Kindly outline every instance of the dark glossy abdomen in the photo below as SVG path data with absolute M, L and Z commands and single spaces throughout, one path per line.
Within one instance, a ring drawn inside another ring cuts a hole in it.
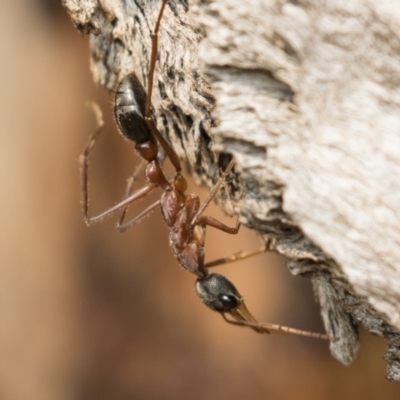
M 115 104 L 114 111 L 118 126 L 122 134 L 127 138 L 137 143 L 142 143 L 151 140 L 151 133 L 145 121 L 144 117 L 145 109 L 146 93 L 142 85 L 138 79 L 135 73 L 129 73 L 120 83 L 118 87 L 115 99 Z

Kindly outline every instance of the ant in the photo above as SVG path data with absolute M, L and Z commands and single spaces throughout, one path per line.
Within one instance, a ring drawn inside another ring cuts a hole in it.
M 192 194 L 186 194 L 187 184 L 183 175 L 180 161 L 175 151 L 158 130 L 152 118 L 151 101 L 158 43 L 158 34 L 163 14 L 168 0 L 163 0 L 151 38 L 151 52 L 147 84 L 147 93 L 135 73 L 131 72 L 121 80 L 116 93 L 114 111 L 119 130 L 125 137 L 135 143 L 135 150 L 147 164 L 145 168 L 146 185 L 132 194 L 132 187 L 135 174 L 128 183 L 125 198 L 116 205 L 95 216 L 88 216 L 88 167 L 90 154 L 103 126 L 100 109 L 94 108 L 97 115 L 97 128 L 90 138 L 84 152 L 80 157 L 83 214 L 87 226 L 121 209 L 121 215 L 117 227 L 120 231 L 124 231 L 134 225 L 143 218 L 159 208 L 169 231 L 169 241 L 175 257 L 183 268 L 197 276 L 195 289 L 202 302 L 212 310 L 220 313 L 228 323 L 249 327 L 259 333 L 270 333 L 270 331 L 279 331 L 323 339 L 328 339 L 327 335 L 300 330 L 274 324 L 260 323 L 252 316 L 235 286 L 225 276 L 215 273 L 209 273 L 208 268 L 249 257 L 266 250 L 263 248 L 251 253 L 240 253 L 232 257 L 205 264 L 205 234 L 207 225 L 230 234 L 237 234 L 241 225 L 238 219 L 235 227 L 229 227 L 216 219 L 203 215 L 205 210 L 227 178 L 235 163 L 233 158 L 202 205 L 198 196 Z M 125 214 L 130 204 L 144 198 L 156 188 L 161 188 L 163 192 L 160 199 L 149 206 L 128 222 L 124 223 Z M 158 145 L 163 149 L 176 171 L 173 180 L 167 179 L 158 159 Z

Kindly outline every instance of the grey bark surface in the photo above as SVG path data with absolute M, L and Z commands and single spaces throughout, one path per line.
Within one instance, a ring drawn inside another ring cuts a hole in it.
M 358 324 L 387 340 L 388 379 L 400 382 L 400 216 L 397 208 L 400 202 L 400 15 L 395 2 L 351 1 L 338 0 L 326 2 L 261 0 L 228 0 L 187 2 L 171 0 L 168 4 L 161 26 L 153 97 L 152 101 L 159 129 L 170 141 L 197 181 L 210 186 L 216 181 L 228 153 L 236 158 L 236 173 L 229 185 L 229 195 L 222 193 L 219 199 L 226 212 L 239 214 L 242 223 L 258 232 L 265 241 L 267 249 L 287 256 L 289 269 L 312 280 L 327 332 L 331 337 L 331 351 L 334 357 L 345 364 L 352 362 L 358 349 Z M 150 37 L 160 6 L 160 1 L 132 0 L 62 0 L 79 32 L 90 34 L 92 71 L 96 82 L 111 91 L 115 90 L 118 81 L 133 69 L 146 84 L 150 51 Z

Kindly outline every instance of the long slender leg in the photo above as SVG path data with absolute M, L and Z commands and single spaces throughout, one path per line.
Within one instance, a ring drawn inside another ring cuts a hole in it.
M 212 217 L 206 216 L 202 216 L 197 219 L 197 224 L 201 225 L 205 225 L 213 227 L 229 234 L 237 234 L 239 230 L 241 225 L 239 221 L 239 219 L 237 219 L 236 226 L 234 227 L 230 227 L 226 225 Z
M 111 214 L 124 208 L 132 203 L 137 200 L 141 199 L 145 197 L 158 186 L 154 184 L 149 184 L 147 185 L 130 196 L 121 201 L 121 202 L 97 215 L 89 217 L 86 212 L 84 216 L 86 224 L 89 225 L 94 222 L 98 221 Z M 87 208 L 86 206 L 86 210 L 84 209 L 87 212 Z
M 129 204 L 146 196 L 157 187 L 155 184 L 149 184 L 144 187 L 133 194 L 127 197 L 122 201 L 116 205 L 94 216 L 89 216 L 88 206 L 89 202 L 88 186 L 89 164 L 89 156 L 95 144 L 101 133 L 104 124 L 101 111 L 97 104 L 93 103 L 91 105 L 96 117 L 96 121 L 97 125 L 95 130 L 89 138 L 87 145 L 83 153 L 79 158 L 80 166 L 82 207 L 85 221 L 88 225 L 105 217 L 121 209 L 125 210 Z
M 124 232 L 125 231 L 137 223 L 143 218 L 147 216 L 153 212 L 156 208 L 160 207 L 160 200 L 159 200 L 149 206 L 133 218 L 127 222 L 123 224 L 122 223 L 118 223 L 117 227 L 120 232 Z
M 143 170 L 145 163 L 143 159 L 135 169 L 133 174 L 132 175 L 128 180 L 125 194 L 124 198 L 128 198 L 132 193 L 132 189 L 135 182 L 139 173 Z M 127 212 L 129 208 L 128 204 L 122 211 L 117 227 L 118 228 L 123 225 L 123 222 L 125 218 Z
M 221 186 L 225 181 L 228 174 L 231 170 L 232 169 L 235 162 L 233 158 L 228 165 L 228 166 L 214 187 L 211 191 L 206 199 L 199 209 L 198 211 L 193 218 L 191 222 L 191 226 L 194 226 L 198 221 L 203 213 L 217 193 Z
M 144 187 L 133 194 L 128 196 L 122 201 L 116 205 L 94 216 L 89 216 L 89 197 L 88 190 L 89 160 L 90 154 L 95 144 L 101 133 L 104 124 L 101 111 L 96 103 L 92 103 L 91 105 L 95 114 L 97 126 L 94 132 L 89 138 L 88 142 L 84 151 L 79 158 L 81 183 L 81 194 L 82 208 L 86 224 L 88 225 L 105 217 L 121 209 L 126 209 L 129 204 L 146 196 L 158 186 L 154 184 L 149 184 Z
M 263 246 L 258 249 L 253 251 L 245 252 L 242 251 L 230 256 L 218 259 L 207 263 L 203 266 L 207 269 L 217 266 L 229 263 L 231 263 L 246 259 L 265 252 L 266 251 L 265 246 Z
M 147 91 L 147 95 L 145 107 L 145 116 L 150 118 L 151 99 L 152 95 L 154 74 L 157 55 L 158 41 L 158 34 L 162 17 L 167 1 L 168 0 L 162 0 L 162 2 L 158 17 L 155 25 L 153 33 L 151 35 L 152 42 L 151 55 L 149 63 L 148 86 Z
M 80 167 L 81 189 L 81 196 L 82 208 L 85 219 L 87 219 L 88 213 L 88 205 L 89 201 L 88 188 L 89 161 L 89 156 L 95 144 L 101 133 L 104 123 L 101 111 L 99 107 L 96 103 L 91 103 L 92 110 L 95 114 L 96 122 L 96 128 L 90 137 L 83 153 L 79 158 Z
M 169 158 L 174 167 L 178 174 L 181 170 L 181 166 L 180 161 L 176 153 L 172 147 L 165 138 L 161 135 L 151 117 L 151 111 L 150 113 L 155 67 L 157 57 L 158 39 L 158 33 L 160 28 L 160 24 L 167 1 L 168 0 L 162 0 L 161 8 L 155 25 L 154 31 L 151 35 L 152 44 L 150 61 L 149 66 L 148 83 L 146 100 L 145 107 L 145 119 L 148 126 L 153 135 L 154 135 Z

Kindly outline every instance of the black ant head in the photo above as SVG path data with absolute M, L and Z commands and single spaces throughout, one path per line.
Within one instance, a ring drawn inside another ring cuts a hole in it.
M 210 274 L 203 278 L 197 279 L 195 286 L 196 293 L 198 294 L 204 304 L 214 311 L 221 312 L 228 312 L 237 308 L 240 304 L 242 300 L 241 296 L 235 287 L 227 278 L 222 275 L 213 273 L 215 274 Z
M 196 282 L 195 287 L 196 292 L 204 304 L 214 311 L 222 313 L 228 313 L 237 321 L 244 325 L 252 326 L 253 324 L 257 324 L 257 320 L 251 315 L 246 306 L 241 295 L 232 283 L 225 277 L 219 274 L 213 273 L 203 278 L 199 278 Z M 252 328 L 258 331 L 258 328 Z

